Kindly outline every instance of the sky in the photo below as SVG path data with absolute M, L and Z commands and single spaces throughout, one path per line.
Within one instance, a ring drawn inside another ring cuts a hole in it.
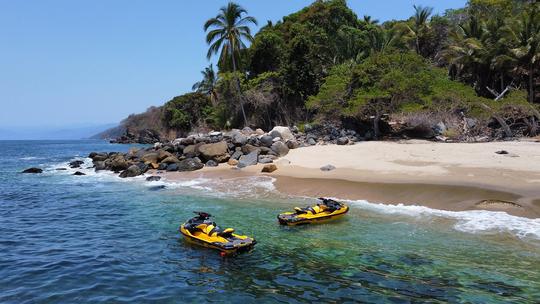
M 25 127 L 29 128 L 78 126 L 85 127 L 118 122 L 129 114 L 143 112 L 150 106 L 161 105 L 173 97 L 190 91 L 192 84 L 200 80 L 200 71 L 210 63 L 206 60 L 207 47 L 202 26 L 207 19 L 215 16 L 217 12 L 228 1 L 208 0 L 162 0 L 156 1 L 144 0 L 0 0 L 0 128 Z M 348 0 L 349 5 L 359 17 L 369 15 L 382 21 L 407 18 L 413 14 L 413 4 L 435 7 L 434 13 L 443 13 L 446 9 L 463 7 L 467 0 Z M 308 0 L 279 0 L 257 1 L 237 0 L 262 26 L 269 20 L 275 21 L 310 4 Z

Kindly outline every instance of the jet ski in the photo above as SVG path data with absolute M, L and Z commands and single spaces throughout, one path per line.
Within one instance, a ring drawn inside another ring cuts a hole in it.
M 242 235 L 234 234 L 234 228 L 221 229 L 214 221 L 210 220 L 211 215 L 204 212 L 195 212 L 198 216 L 192 218 L 180 226 L 179 231 L 185 236 L 188 241 L 207 247 L 219 250 L 222 255 L 227 255 L 251 250 L 256 243 L 255 239 Z
M 331 199 L 323 198 L 319 198 L 319 202 L 317 205 L 304 208 L 296 207 L 294 212 L 287 212 L 279 214 L 277 218 L 278 218 L 280 224 L 292 226 L 306 224 L 315 223 L 338 218 L 344 215 L 349 211 L 349 207 L 342 203 Z

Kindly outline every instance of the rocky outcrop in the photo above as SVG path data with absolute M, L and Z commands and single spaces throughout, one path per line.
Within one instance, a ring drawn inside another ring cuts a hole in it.
M 78 171 L 77 171 L 71 175 L 78 176 L 82 176 L 87 175 L 85 173 Z
M 202 159 L 207 161 L 212 160 L 218 163 L 224 162 L 228 160 L 230 156 L 228 152 L 228 146 L 226 141 L 221 141 L 217 143 L 204 144 L 198 147 L 198 150 Z
M 156 181 L 160 181 L 161 179 L 161 177 L 159 176 L 150 176 L 146 178 L 146 181 L 151 181 L 149 182 Z
M 193 171 L 201 169 L 205 166 L 204 165 L 198 158 L 189 158 L 184 160 L 183 160 L 178 163 L 178 171 Z
M 30 174 L 39 174 L 43 172 L 43 170 L 39 168 L 33 167 L 31 168 L 25 169 L 25 170 L 21 172 L 27 174 L 29 173 Z
M 135 165 L 131 165 L 119 175 L 119 177 L 124 178 L 129 177 L 133 177 L 141 175 L 143 173 L 139 166 Z

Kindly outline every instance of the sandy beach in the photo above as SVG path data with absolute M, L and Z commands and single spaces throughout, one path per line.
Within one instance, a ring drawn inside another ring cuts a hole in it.
M 274 184 L 278 191 L 291 195 L 328 196 L 346 199 L 363 199 L 384 204 L 412 204 L 453 211 L 470 210 L 483 210 L 504 211 L 514 215 L 532 218 L 540 217 L 540 143 L 524 141 L 478 143 L 437 143 L 425 141 L 410 140 L 394 142 L 364 142 L 348 146 L 327 145 L 315 146 L 291 150 L 289 154 L 275 162 L 279 170 L 270 174 L 260 173 L 262 165 L 247 167 L 239 170 L 223 164 L 215 168 L 206 168 L 200 171 L 188 173 L 164 173 L 167 179 L 172 180 L 199 177 L 232 178 L 247 177 L 255 175 L 269 175 L 276 178 Z M 331 171 L 321 171 L 321 166 L 331 165 L 337 168 Z M 508 154 L 496 154 L 502 150 Z

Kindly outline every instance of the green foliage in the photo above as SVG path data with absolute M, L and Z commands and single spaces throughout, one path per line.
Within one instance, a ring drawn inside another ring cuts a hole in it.
M 334 67 L 326 78 L 318 94 L 309 98 L 306 104 L 306 107 L 319 113 L 324 113 L 327 117 L 331 117 L 335 115 L 339 118 L 340 112 L 335 109 L 343 108 L 349 96 L 348 88 L 351 81 L 352 72 L 351 69 L 352 67 L 350 63 L 346 63 Z
M 285 43 L 280 33 L 270 28 L 271 29 L 266 29 L 260 32 L 256 35 L 253 43 L 250 48 L 251 57 L 250 60 L 250 70 L 254 75 L 269 71 L 277 71 L 281 65 L 281 61 L 284 55 L 285 47 Z
M 200 93 L 190 93 L 175 97 L 164 105 L 164 122 L 168 128 L 183 131 L 188 131 L 194 126 L 204 123 L 205 119 L 209 112 L 211 107 L 209 97 Z

